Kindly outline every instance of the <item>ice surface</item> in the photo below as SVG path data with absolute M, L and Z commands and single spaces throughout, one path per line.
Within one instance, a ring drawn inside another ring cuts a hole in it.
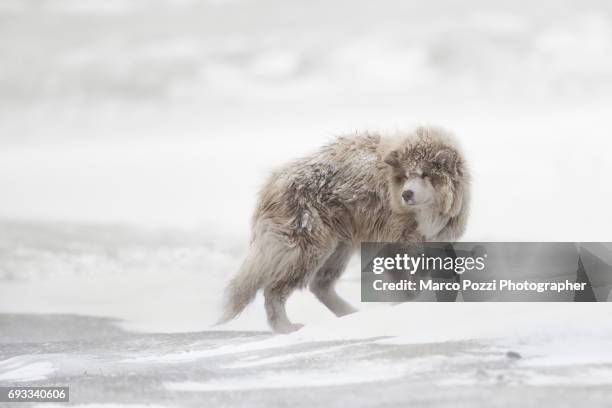
M 205 331 L 196 333 L 142 334 L 103 329 L 110 321 L 66 315 L 56 316 L 4 315 L 0 318 L 3 328 L 0 338 L 0 375 L 5 375 L 4 384 L 42 385 L 51 383 L 71 386 L 71 402 L 78 405 L 100 401 L 118 406 L 151 403 L 161 406 L 200 406 L 207 403 L 228 406 L 267 406 L 288 403 L 298 406 L 317 404 L 340 406 L 348 402 L 358 405 L 401 403 L 445 406 L 451 401 L 472 406 L 491 406 L 492 401 L 502 406 L 536 401 L 545 405 L 562 397 L 569 405 L 585 401 L 591 406 L 604 406 L 608 403 L 612 376 L 609 328 L 562 330 L 569 325 L 530 330 L 514 336 L 509 328 L 504 337 L 421 342 L 427 335 L 423 333 L 418 342 L 366 337 L 358 339 L 331 340 L 322 334 L 324 327 L 314 327 L 307 333 L 278 336 L 257 332 Z M 60 321 L 63 326 L 80 329 L 81 339 L 49 340 L 54 337 Z M 445 324 L 452 318 L 433 314 L 437 325 L 430 325 L 433 332 L 451 334 L 456 328 Z M 27 342 L 7 342 L 6 337 L 22 326 L 28 329 L 20 334 Z M 409 326 L 396 307 L 389 317 L 405 326 Z M 10 365 L 9 375 L 20 369 L 31 377 L 6 378 L 6 369 Z M 57 368 L 43 376 L 31 368 L 35 365 Z M 182 349 L 189 358 L 166 358 L 175 354 Z M 593 360 L 594 350 L 601 350 L 599 361 Z M 345 318 L 339 320 L 339 326 L 346 327 Z M 362 317 L 360 323 L 371 321 Z

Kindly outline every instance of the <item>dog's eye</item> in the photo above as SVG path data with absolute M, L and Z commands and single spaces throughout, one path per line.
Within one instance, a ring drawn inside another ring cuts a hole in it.
M 403 182 L 406 178 L 404 175 L 396 175 L 394 178 L 397 183 L 399 183 Z
M 429 173 L 425 172 L 424 171 L 421 175 L 421 178 L 425 179 L 425 178 L 429 177 Z

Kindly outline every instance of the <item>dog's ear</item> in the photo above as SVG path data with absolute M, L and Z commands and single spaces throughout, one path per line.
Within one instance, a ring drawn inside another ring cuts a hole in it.
M 434 158 L 434 163 L 439 167 L 447 170 L 448 171 L 455 172 L 456 168 L 457 161 L 457 157 L 456 153 L 449 149 L 444 148 L 438 151 Z
M 399 168 L 400 166 L 400 155 L 398 151 L 394 150 L 389 153 L 388 153 L 384 159 L 384 162 L 388 165 L 395 168 Z
M 464 190 L 463 186 L 459 183 L 455 183 L 452 188 L 449 199 L 449 205 L 446 212 L 451 218 L 456 217 L 460 214 L 462 210 L 465 210 L 464 205 L 465 205 L 464 198 Z

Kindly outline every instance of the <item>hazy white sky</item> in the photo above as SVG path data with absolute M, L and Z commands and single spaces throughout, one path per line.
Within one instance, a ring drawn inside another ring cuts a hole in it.
M 195 226 L 246 236 L 257 189 L 271 167 L 316 148 L 335 134 L 366 130 L 409 129 L 418 124 L 439 124 L 457 133 L 468 153 L 474 176 L 473 216 L 467 234 L 475 239 L 606 239 L 611 188 L 604 177 L 610 173 L 609 108 L 612 104 L 612 6 L 606 1 L 572 2 L 542 1 L 536 9 L 528 2 L 449 1 L 419 2 L 343 2 L 159 1 L 154 3 L 137 1 L 85 2 L 79 0 L 1 1 L 0 6 L 0 159 L 0 218 Z

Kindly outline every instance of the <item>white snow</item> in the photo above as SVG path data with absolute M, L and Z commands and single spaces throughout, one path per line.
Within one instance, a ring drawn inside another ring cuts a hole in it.
M 19 356 L 0 361 L 0 381 L 11 381 L 20 382 L 44 380 L 57 369 L 49 362 L 29 362 L 33 359 L 26 356 Z
M 256 355 L 249 356 L 238 361 L 224 366 L 226 368 L 236 369 L 262 366 L 290 361 L 297 361 L 336 352 L 345 349 L 347 345 L 340 345 L 342 346 L 322 347 L 313 351 L 309 351 L 290 353 L 287 354 L 264 358 L 260 358 Z
M 172 382 L 165 384 L 168 389 L 174 391 L 195 391 L 202 392 L 263 389 L 279 389 L 309 387 L 326 387 L 338 385 L 370 383 L 391 380 L 406 375 L 406 368 L 388 367 L 371 364 L 350 365 L 346 366 L 339 364 L 334 370 L 326 372 L 310 370 L 277 371 L 273 373 L 255 377 L 217 379 L 205 382 Z
M 176 405 L 141 404 L 123 403 L 95 403 L 75 404 L 71 403 L 70 406 L 76 408 L 170 408 Z M 31 406 L 42 408 L 61 408 L 67 405 L 63 404 L 41 403 L 39 404 L 34 404 Z

